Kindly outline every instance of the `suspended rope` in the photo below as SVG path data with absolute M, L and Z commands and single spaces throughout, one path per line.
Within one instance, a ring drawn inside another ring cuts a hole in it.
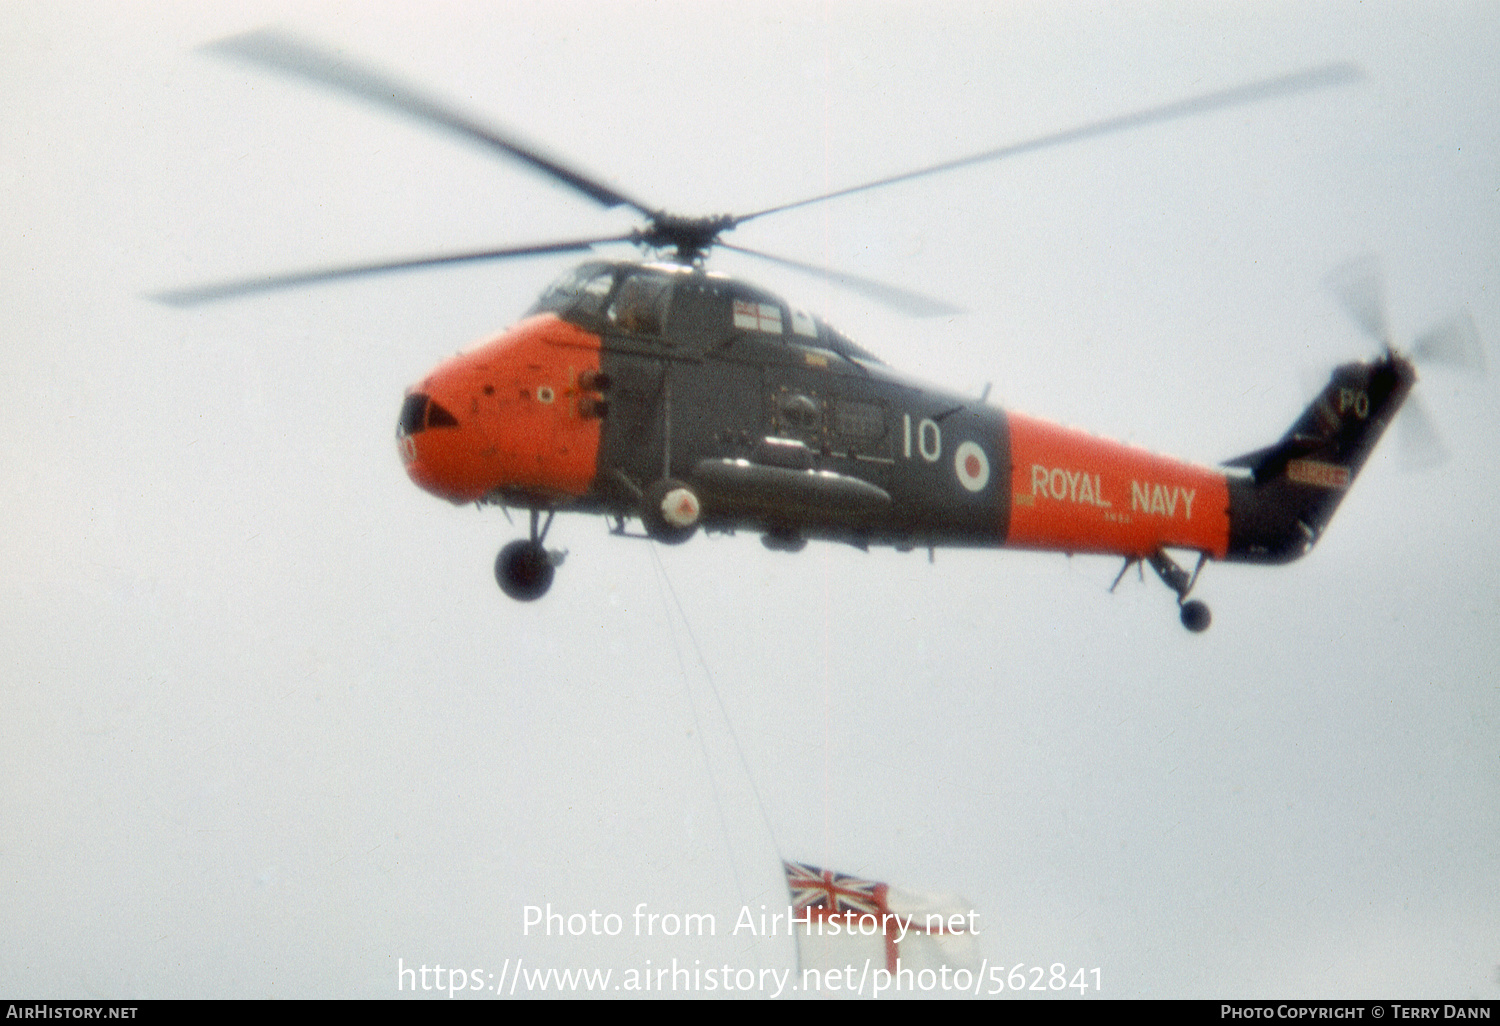
M 673 608 L 692 647 L 702 674 L 719 712 L 753 796 L 763 824 L 779 860 L 786 861 L 756 780 L 725 703 L 676 591 L 660 559 L 655 542 L 649 545 L 658 579 L 658 587 L 663 593 L 663 602 L 670 595 L 669 619 Z M 672 635 L 694 719 L 705 761 L 708 765 L 716 803 L 720 802 L 717 786 L 690 689 L 687 685 L 687 676 L 674 630 Z M 720 803 L 719 814 L 729 843 L 727 821 Z

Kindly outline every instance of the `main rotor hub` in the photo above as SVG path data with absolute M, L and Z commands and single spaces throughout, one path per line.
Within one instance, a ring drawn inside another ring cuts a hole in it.
M 639 244 L 656 249 L 675 249 L 673 258 L 676 262 L 689 265 L 699 262 L 718 241 L 722 233 L 735 227 L 740 221 L 735 216 L 726 214 L 697 217 L 687 217 L 662 211 L 650 213 L 650 225 L 636 232 L 632 239 Z

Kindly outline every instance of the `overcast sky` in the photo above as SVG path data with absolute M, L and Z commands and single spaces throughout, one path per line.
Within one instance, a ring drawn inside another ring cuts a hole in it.
M 989 401 L 1211 465 L 1279 438 L 1333 365 L 1372 351 L 1322 283 L 1350 258 L 1378 256 L 1399 341 L 1466 306 L 1485 339 L 1500 338 L 1500 4 L 1300 3 L 1162 4 L 11 2 L 0 17 L 0 166 L 6 399 L 0 418 L 0 994 L 32 997 L 397 996 L 398 966 L 632 969 L 678 963 L 787 969 L 796 957 L 788 942 L 729 933 L 741 906 L 785 905 L 781 857 L 964 898 L 979 915 L 981 955 L 993 964 L 1099 969 L 1105 997 L 1500 997 L 1500 546 L 1494 531 L 1500 415 L 1495 382 L 1432 367 L 1416 390 L 1449 451 L 1441 467 L 1411 470 L 1395 437 L 1380 447 L 1312 556 L 1290 567 L 1209 566 L 1196 592 L 1213 607 L 1212 630 L 1189 636 L 1161 582 L 1128 577 L 1110 596 L 1115 560 L 995 551 L 770 553 L 747 534 L 667 549 L 609 537 L 602 519 L 562 516 L 548 540 L 570 551 L 549 596 L 530 606 L 505 600 L 491 576 L 495 551 L 525 530 L 498 511 L 448 507 L 405 479 L 392 437 L 403 390 L 441 358 L 514 321 L 568 258 L 410 274 L 181 310 L 150 302 L 148 292 L 243 274 L 628 230 L 632 222 L 456 139 L 324 91 L 194 51 L 221 36 L 273 24 L 416 82 L 649 201 L 688 214 L 754 210 L 1186 96 L 1339 60 L 1361 65 L 1363 82 L 959 171 L 753 222 L 732 241 L 920 289 L 970 311 L 944 320 L 912 320 L 813 280 L 725 252 L 714 262 L 819 311 L 899 369 Z M 526 906 L 628 915 L 642 902 L 654 911 L 716 915 L 717 937 L 561 937 L 522 933 Z

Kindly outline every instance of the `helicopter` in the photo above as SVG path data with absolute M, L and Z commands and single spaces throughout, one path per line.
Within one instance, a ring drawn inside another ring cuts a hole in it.
M 455 504 L 496 505 L 529 513 L 529 532 L 499 550 L 494 575 L 506 596 L 532 602 L 547 593 L 565 553 L 545 547 L 558 512 L 603 515 L 616 535 L 681 545 L 699 532 L 756 532 L 768 549 L 796 553 L 813 540 L 910 550 L 943 547 L 1000 547 L 1124 558 L 1112 590 L 1130 568 L 1149 564 L 1175 597 L 1184 627 L 1201 633 L 1212 621 L 1208 606 L 1190 596 L 1207 561 L 1287 564 L 1311 550 L 1416 381 L 1415 356 L 1452 359 L 1475 350 L 1472 322 L 1461 321 L 1423 337 L 1405 354 L 1396 349 L 1367 276 L 1343 290 L 1352 313 L 1381 346 L 1377 357 L 1340 365 L 1307 409 L 1278 441 L 1213 468 L 1194 465 L 984 403 L 912 382 L 826 322 L 759 287 L 706 266 L 713 248 L 732 250 L 826 278 L 910 314 L 950 313 L 958 308 L 902 288 L 725 243 L 723 236 L 746 221 L 860 192 L 1104 135 L 1354 81 L 1361 73 L 1350 65 L 1332 65 L 1215 92 L 1011 144 L 974 155 L 741 215 L 681 216 L 646 203 L 395 79 L 272 29 L 209 43 L 212 52 L 319 84 L 453 133 L 531 168 L 604 208 L 629 207 L 644 223 L 628 233 L 306 271 L 162 292 L 156 298 L 180 306 L 395 271 L 634 245 L 647 259 L 587 259 L 552 284 L 516 324 L 435 367 L 404 394 L 396 427 L 397 446 L 408 475 L 420 488 Z M 1171 552 L 1197 555 L 1191 572 Z

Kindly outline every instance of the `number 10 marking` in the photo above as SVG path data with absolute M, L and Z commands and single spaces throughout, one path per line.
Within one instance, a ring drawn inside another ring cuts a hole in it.
M 923 418 L 919 423 L 917 429 L 917 446 L 922 458 L 929 463 L 936 463 L 941 455 L 942 443 L 940 426 L 930 418 Z M 910 414 L 903 414 L 903 456 L 909 460 L 912 456 L 912 426 Z

